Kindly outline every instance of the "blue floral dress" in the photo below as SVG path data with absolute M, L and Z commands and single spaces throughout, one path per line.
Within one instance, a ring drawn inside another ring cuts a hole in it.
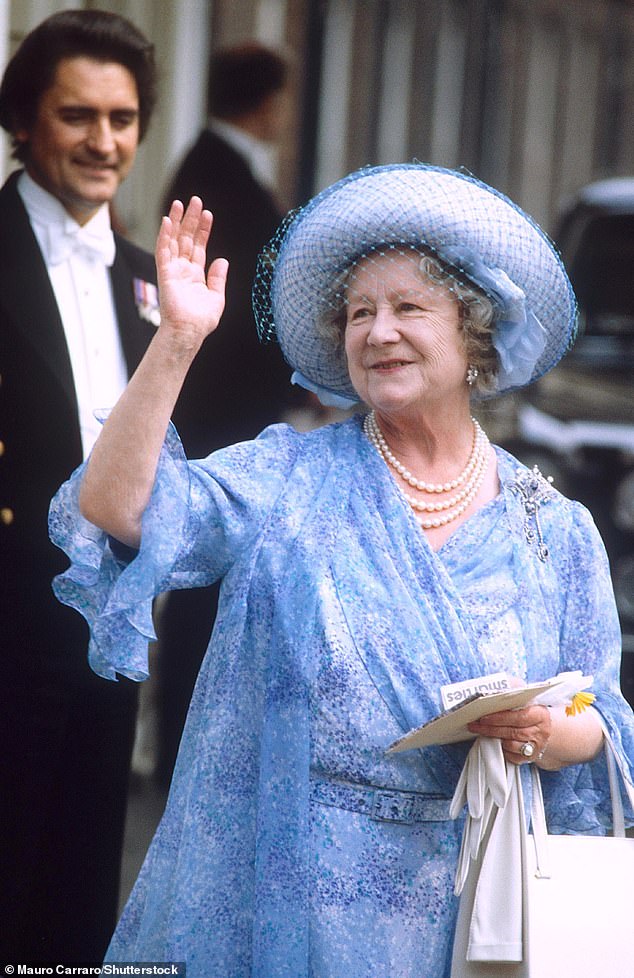
M 110 961 L 186 961 L 188 978 L 441 978 L 449 973 L 457 901 L 452 888 L 463 820 L 450 820 L 448 806 L 469 745 L 461 744 L 386 755 L 390 743 L 441 711 L 441 685 L 503 670 L 533 682 L 575 668 L 593 675 L 597 703 L 631 778 L 634 755 L 634 719 L 618 684 L 620 636 L 605 553 L 589 514 L 497 449 L 501 494 L 456 530 L 437 554 L 432 551 L 393 479 L 355 418 L 303 435 L 284 425 L 269 427 L 256 439 L 188 463 L 172 430 L 167 438 L 151 502 L 144 518 L 141 550 L 126 556 L 77 512 L 79 471 L 59 492 L 51 508 L 51 537 L 72 557 L 72 567 L 55 584 L 59 599 L 79 609 L 91 625 L 90 665 L 103 676 L 146 677 L 152 598 L 165 589 L 203 585 L 222 577 L 220 610 L 193 697 L 166 810 L 107 954 Z M 604 832 L 611 806 L 602 759 L 543 777 L 551 830 Z

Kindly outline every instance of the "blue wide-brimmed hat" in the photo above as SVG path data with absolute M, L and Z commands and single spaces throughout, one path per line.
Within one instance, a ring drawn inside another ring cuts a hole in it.
M 317 329 L 333 300 L 333 285 L 354 262 L 380 248 L 415 247 L 433 253 L 460 278 L 476 285 L 492 298 L 496 312 L 493 340 L 499 363 L 496 394 L 529 384 L 551 369 L 571 346 L 576 333 L 577 309 L 573 290 L 555 246 L 534 220 L 504 195 L 469 174 L 420 163 L 362 168 L 322 191 L 298 212 L 291 213 L 260 258 L 254 289 L 254 308 L 261 337 L 276 335 L 286 359 L 304 385 L 318 392 L 326 404 L 359 400 L 350 381 L 344 350 L 333 346 Z

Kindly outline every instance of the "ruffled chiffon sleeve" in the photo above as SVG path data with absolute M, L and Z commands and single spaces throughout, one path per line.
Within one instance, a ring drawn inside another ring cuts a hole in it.
M 137 681 L 148 677 L 148 642 L 155 637 L 152 619 L 153 598 L 167 590 L 204 586 L 221 578 L 254 540 L 285 483 L 298 451 L 298 433 L 284 424 L 267 428 L 257 439 L 223 449 L 200 461 L 187 461 L 175 429 L 171 425 L 161 453 L 151 500 L 143 516 L 141 544 L 138 551 L 122 546 L 82 517 L 79 507 L 79 493 L 84 467 L 78 468 L 53 499 L 48 517 L 51 540 L 69 556 L 72 565 L 52 583 L 57 598 L 82 614 L 90 626 L 89 664 L 103 678 L 116 679 L 116 673 Z
M 53 588 L 58 600 L 82 613 L 90 628 L 89 662 L 92 669 L 103 678 L 116 679 L 116 672 L 135 681 L 148 678 L 148 642 L 155 638 L 152 616 L 153 598 L 166 588 L 170 570 L 183 547 L 188 532 L 190 484 L 188 465 L 175 429 L 170 428 L 161 455 L 151 501 L 143 517 L 141 546 L 138 552 L 123 546 L 85 519 L 79 510 L 79 492 L 85 465 L 79 467 L 53 498 L 49 513 L 49 531 L 52 541 L 69 556 L 72 566 L 53 581 Z

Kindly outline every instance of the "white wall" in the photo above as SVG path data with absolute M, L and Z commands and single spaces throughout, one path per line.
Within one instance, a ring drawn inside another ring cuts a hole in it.
M 9 25 L 10 17 L 9 0 L 0 0 L 0 65 L 4 67 L 8 59 L 9 53 Z M 2 139 L 0 146 L 0 183 L 3 183 L 8 171 L 8 145 L 6 140 Z

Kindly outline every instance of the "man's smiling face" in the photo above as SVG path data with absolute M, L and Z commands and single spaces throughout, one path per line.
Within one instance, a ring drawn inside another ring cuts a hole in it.
M 139 141 L 139 101 L 135 78 L 129 70 L 117 62 L 102 62 L 80 55 L 59 61 L 51 86 L 42 95 L 33 127 L 16 132 L 16 138 L 27 145 L 26 169 L 36 182 L 60 200 L 71 216 L 81 224 L 89 220 L 102 204 L 111 201 L 121 183 L 132 167 Z

